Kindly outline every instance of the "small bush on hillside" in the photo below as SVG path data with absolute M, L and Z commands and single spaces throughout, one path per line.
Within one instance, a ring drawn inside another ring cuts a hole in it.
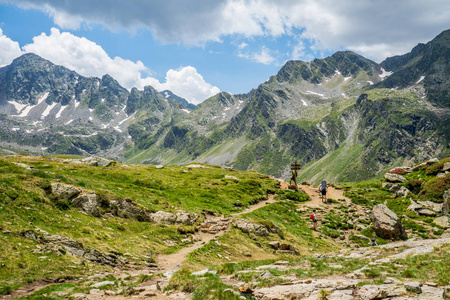
M 298 202 L 305 202 L 310 200 L 309 196 L 305 193 L 301 191 L 297 192 L 288 190 L 283 190 L 278 192 L 280 199 L 285 200 L 287 199 L 290 200 Z
M 51 182 L 48 180 L 42 180 L 37 183 L 37 186 L 42 189 L 48 194 L 52 193 L 51 192 Z
M 404 169 L 400 168 L 396 168 L 393 170 L 389 171 L 389 173 L 401 175 L 407 174 L 407 173 Z
M 423 184 L 423 180 L 417 179 L 414 179 L 407 181 L 405 184 L 408 189 L 414 194 L 419 194 L 422 189 Z
M 441 177 L 435 178 L 423 184 L 423 188 L 419 195 L 422 199 L 426 200 L 430 200 L 436 202 L 443 202 L 443 195 L 446 190 L 450 189 L 450 174 L 448 174 L 444 177 Z
M 443 164 L 441 163 L 436 163 L 432 165 L 428 167 L 427 167 L 425 171 L 426 175 L 435 175 L 439 173 L 443 168 Z

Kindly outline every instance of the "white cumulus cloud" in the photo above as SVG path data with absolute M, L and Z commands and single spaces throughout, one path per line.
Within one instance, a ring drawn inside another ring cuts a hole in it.
M 246 53 L 239 53 L 238 56 L 244 58 L 260 63 L 268 65 L 276 61 L 276 58 L 271 54 L 271 50 L 263 46 L 260 52 Z
M 167 72 L 164 83 L 159 82 L 156 78 L 147 78 L 142 81 L 144 85 L 149 84 L 159 91 L 170 90 L 175 94 L 187 99 L 190 102 L 194 104 L 199 104 L 204 100 L 220 92 L 219 88 L 208 83 L 203 79 L 202 75 L 198 73 L 194 67 L 189 66 L 180 68 L 177 70 L 172 69 Z
M 0 27 L 0 67 L 2 67 L 6 65 L 9 65 L 13 60 L 14 59 L 24 53 L 22 51 L 20 48 L 19 43 L 11 40 L 11 39 L 4 35 L 2 30 Z
M 0 35 L 0 49 L 4 49 L 0 54 L 0 62 L 6 65 L 10 63 L 13 59 L 26 52 L 32 52 L 56 64 L 64 66 L 84 76 L 90 76 L 101 77 L 106 74 L 108 74 L 118 81 L 121 85 L 128 89 L 135 87 L 142 90 L 145 85 L 151 85 L 155 88 L 160 91 L 168 89 L 192 103 L 197 104 L 211 96 L 221 92 L 219 88 L 207 83 L 194 67 L 189 66 L 176 70 L 168 70 L 166 77 L 166 82 L 160 83 L 157 79 L 150 77 L 142 77 L 142 74 L 148 73 L 149 69 L 140 61 L 135 62 L 118 57 L 111 58 L 102 47 L 91 41 L 82 37 L 81 38 L 67 32 L 62 32 L 56 28 L 52 28 L 50 36 L 44 33 L 33 38 L 33 43 L 24 46 L 22 52 L 18 43 L 11 40 L 4 35 Z
M 135 30 L 139 28 L 147 28 L 155 38 L 165 43 L 182 43 L 190 45 L 205 45 L 208 41 L 221 42 L 224 37 L 236 35 L 251 39 L 255 37 L 279 37 L 283 35 L 294 37 L 300 30 L 302 39 L 313 40 L 311 50 L 319 53 L 325 49 L 334 51 L 344 49 L 358 51 L 364 55 L 379 61 L 393 54 L 403 54 L 420 42 L 428 41 L 444 30 L 448 28 L 450 17 L 450 0 L 379 0 L 375 1 L 361 0 L 338 1 L 332 0 L 207 0 L 186 1 L 174 0 L 157 1 L 139 0 L 120 1 L 116 0 L 82 0 L 72 1 L 50 0 L 0 0 L 25 8 L 39 9 L 48 13 L 61 28 L 76 28 L 83 24 L 101 24 L 113 30 L 120 29 Z M 303 53 L 297 50 L 296 54 Z

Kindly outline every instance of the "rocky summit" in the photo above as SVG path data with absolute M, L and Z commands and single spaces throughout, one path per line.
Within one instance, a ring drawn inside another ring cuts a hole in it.
M 449 152 L 449 85 L 448 66 L 450 31 L 446 30 L 428 43 L 418 45 L 408 54 L 389 58 L 378 64 L 355 53 L 347 51 L 338 52 L 329 57 L 308 62 L 290 60 L 270 79 L 246 94 L 232 95 L 224 91 L 196 106 L 168 91 L 158 92 L 148 85 L 141 91 L 134 88 L 128 91 L 107 74 L 101 78 L 85 77 L 33 54 L 26 54 L 0 69 L 0 145 L 3 153 L 26 151 L 47 154 L 95 155 L 130 163 L 159 164 L 185 164 L 193 161 L 229 167 L 242 170 L 254 169 L 266 174 L 284 178 L 288 176 L 289 164 L 296 160 L 303 166 L 299 174 L 302 180 L 316 182 L 322 178 L 331 181 L 363 180 L 379 176 L 394 166 L 415 163 L 435 157 L 446 157 Z

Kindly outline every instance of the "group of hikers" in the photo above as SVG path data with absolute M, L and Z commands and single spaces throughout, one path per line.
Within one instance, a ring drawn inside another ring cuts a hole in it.
M 327 195 L 326 197 L 327 191 L 327 183 L 326 181 L 322 181 L 319 186 L 319 192 L 321 196 L 321 199 L 322 203 L 327 203 Z M 313 209 L 312 213 L 310 217 L 310 218 L 313 223 L 313 228 L 316 232 L 317 230 L 317 222 L 318 222 L 316 214 L 316 209 Z M 296 170 L 292 170 L 292 176 L 290 180 L 290 185 L 292 185 L 292 180 L 296 186 L 297 176 L 297 172 Z M 372 238 L 370 245 L 371 246 L 376 246 L 378 245 L 375 238 Z M 395 241 L 391 238 L 391 242 Z

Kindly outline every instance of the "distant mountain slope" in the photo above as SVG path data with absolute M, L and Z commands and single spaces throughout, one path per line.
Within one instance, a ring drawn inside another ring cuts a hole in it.
M 450 155 L 449 60 L 449 31 L 445 31 L 427 44 L 420 44 L 406 55 L 386 59 L 381 65 L 350 51 L 341 51 L 323 59 L 316 59 L 312 62 L 288 61 L 278 73 L 249 93 L 234 95 L 223 91 L 194 107 L 169 91 L 158 92 L 149 85 L 141 91 L 134 88 L 129 92 L 108 75 L 98 78 L 88 78 L 31 54 L 26 54 L 0 70 L 0 146 L 48 153 L 97 154 L 133 163 L 164 164 L 180 164 L 195 161 L 247 170 L 253 169 L 279 177 L 288 177 L 289 165 L 296 160 L 304 166 L 300 173 L 301 180 L 317 181 L 324 179 L 331 181 L 361 180 L 377 176 L 392 166 Z
M 378 86 L 390 88 L 405 88 L 416 84 L 422 82 L 429 100 L 440 106 L 450 108 L 450 30 L 446 30 L 440 34 L 434 39 L 426 44 L 418 44 L 411 52 L 401 56 L 397 56 L 387 59 L 380 64 L 386 70 L 394 72 L 389 78 Z
M 131 142 L 131 138 L 128 132 L 128 124 L 138 111 L 156 106 L 161 110 L 172 106 L 176 109 L 180 110 L 185 107 L 173 100 L 166 100 L 157 91 L 150 87 L 141 92 L 134 88 L 130 93 L 109 75 L 105 75 L 101 78 L 89 77 L 84 77 L 64 67 L 56 65 L 34 54 L 26 54 L 14 60 L 12 64 L 0 69 L 0 146 L 53 153 L 80 154 L 100 154 L 116 158 L 120 158 L 125 146 Z M 157 109 L 154 113 L 159 114 Z
M 185 99 L 176 95 L 169 90 L 165 90 L 159 93 L 166 99 L 171 99 L 175 100 L 179 102 L 190 109 L 194 109 L 195 107 L 195 105 L 190 103 Z

